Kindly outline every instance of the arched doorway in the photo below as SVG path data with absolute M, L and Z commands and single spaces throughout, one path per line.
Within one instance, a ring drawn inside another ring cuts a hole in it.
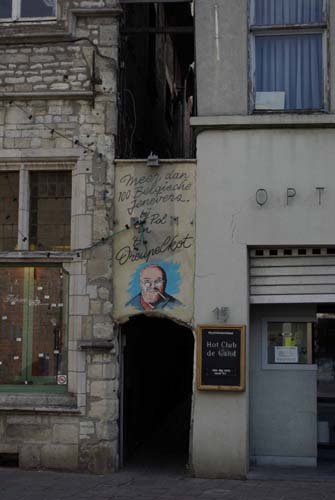
M 121 447 L 122 465 L 135 464 L 154 466 L 186 466 L 188 459 L 193 373 L 194 338 L 191 330 L 168 319 L 140 315 L 131 319 L 121 327 L 123 351 L 123 369 L 122 434 Z

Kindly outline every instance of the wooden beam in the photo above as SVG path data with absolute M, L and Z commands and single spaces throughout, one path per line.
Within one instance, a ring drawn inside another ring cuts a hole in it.
M 194 1 L 192 0 L 121 0 L 120 4 L 125 3 L 139 4 L 156 3 L 191 3 Z
M 149 34 L 194 34 L 194 26 L 170 26 L 168 27 L 138 27 L 121 29 L 121 33 L 126 35 L 146 33 Z

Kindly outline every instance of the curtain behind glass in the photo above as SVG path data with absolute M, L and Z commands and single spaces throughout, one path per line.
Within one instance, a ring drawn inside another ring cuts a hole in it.
M 11 18 L 12 16 L 12 0 L 0 0 L 0 19 L 3 18 L 1 19 Z
M 254 23 L 257 25 L 271 25 L 300 24 L 304 24 L 319 23 L 323 21 L 322 5 L 324 1 L 320 0 L 255 0 L 255 10 Z
M 323 103 L 322 34 L 317 34 L 305 35 L 255 36 L 256 50 L 256 92 L 269 92 L 280 91 L 285 92 L 285 109 L 322 109 Z
M 21 0 L 21 17 L 44 17 L 55 16 L 56 10 L 56 0 Z

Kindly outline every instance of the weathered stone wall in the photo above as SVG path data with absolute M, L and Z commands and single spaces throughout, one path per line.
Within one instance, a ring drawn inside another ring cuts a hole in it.
M 8 48 L 0 50 L 1 61 L 0 68 L 0 81 L 2 91 L 21 91 L 28 92 L 50 90 L 70 90 L 87 89 L 90 87 L 89 72 L 91 61 L 86 60 L 86 56 L 84 48 L 76 45 L 66 46 L 57 46 L 25 47 L 23 45 L 17 48 Z
M 0 453 L 18 453 L 21 466 L 27 468 L 87 469 L 93 472 L 102 472 L 115 469 L 118 464 L 117 435 L 118 404 L 117 349 L 113 345 L 114 335 L 111 314 L 112 307 L 111 286 L 111 245 L 109 240 L 103 242 L 111 233 L 113 225 L 114 139 L 116 132 L 116 97 L 119 9 L 116 1 L 83 1 L 59 2 L 59 22 L 10 23 L 1 25 L 0 46 L 0 169 L 72 169 L 72 202 L 71 241 L 72 255 L 48 255 L 42 252 L 29 252 L 27 244 L 20 242 L 19 253 L 3 255 L 2 261 L 62 261 L 70 276 L 69 309 L 68 388 L 71 405 L 57 394 L 41 395 L 25 393 L 7 393 L 0 401 Z M 100 82 L 92 83 L 94 71 Z M 95 50 L 95 69 L 92 61 Z
M 19 464 L 21 468 L 53 468 L 73 470 L 78 469 L 79 417 L 80 413 L 75 404 L 75 400 L 67 395 L 55 395 L 51 396 L 26 394 L 19 397 L 14 395 L 0 394 L 0 401 L 1 405 L 0 412 L 0 453 L 18 454 Z

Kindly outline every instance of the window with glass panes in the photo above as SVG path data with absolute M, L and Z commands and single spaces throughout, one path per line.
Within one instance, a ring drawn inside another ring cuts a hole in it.
M 269 365 L 284 364 L 312 364 L 313 335 L 312 332 L 313 327 L 312 322 L 282 321 L 268 321 L 267 324 L 266 338 L 267 362 Z
M 71 206 L 72 172 L 67 170 L 49 171 L 36 171 L 23 168 L 19 171 L 0 172 L 0 251 L 31 250 L 41 250 L 66 251 L 70 250 Z M 21 218 L 19 224 L 19 213 L 21 213 Z M 21 183 L 22 189 L 18 189 Z
M 68 277 L 61 266 L 38 266 L 0 266 L 0 306 L 1 310 L 0 323 L 0 389 L 9 385 L 66 385 L 67 377 L 67 309 Z
M 0 251 L 14 250 L 17 246 L 18 236 L 18 223 L 19 201 L 19 172 L 9 172 L 0 172 Z
M 326 58 L 327 10 L 327 2 L 323 0 L 250 0 L 250 19 L 251 47 L 253 93 L 252 98 L 252 109 L 257 110 L 291 111 L 298 110 L 319 110 L 326 109 L 326 95 L 325 91 L 327 76 L 326 72 L 327 64 Z
M 70 228 L 71 206 L 71 172 L 60 171 L 56 172 L 42 171 L 42 172 L 30 172 L 30 203 L 29 212 L 30 216 L 29 247 L 32 250 L 41 250 L 48 249 L 64 251 L 70 249 Z
M 0 20 L 16 20 L 20 19 L 25 20 L 40 18 L 51 18 L 56 16 L 56 0 L 0 0 Z

